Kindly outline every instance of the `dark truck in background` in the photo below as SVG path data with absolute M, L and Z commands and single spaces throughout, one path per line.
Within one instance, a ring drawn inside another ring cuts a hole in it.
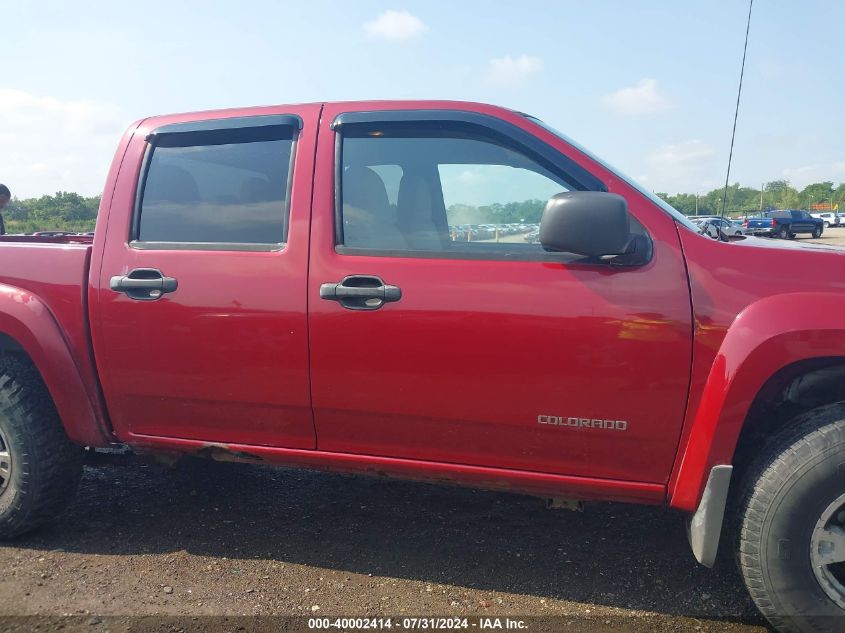
M 810 234 L 814 238 L 819 238 L 824 230 L 824 223 L 822 219 L 812 217 L 809 212 L 802 210 L 775 210 L 765 212 L 759 217 L 749 217 L 744 224 L 747 234 L 775 237 L 783 239 L 793 239 L 800 234 Z
M 526 493 L 564 504 L 568 500 L 610 500 L 670 507 L 686 517 L 692 551 L 701 564 L 713 565 L 723 532 L 758 609 L 782 631 L 841 632 L 845 616 L 845 315 L 845 250 L 748 237 L 728 242 L 708 238 L 686 217 L 535 118 L 493 105 L 440 101 L 376 101 L 272 106 L 147 118 L 131 126 L 120 143 L 105 184 L 94 236 L 6 236 L 0 243 L 0 538 L 14 538 L 52 518 L 71 500 L 81 476 L 84 452 L 120 445 L 170 461 L 183 455 L 410 478 Z M 534 237 L 531 216 L 516 224 L 525 234 L 461 237 L 450 226 L 515 224 L 497 213 L 513 202 L 547 200 Z M 480 176 L 508 186 L 494 189 L 501 203 L 460 212 Z

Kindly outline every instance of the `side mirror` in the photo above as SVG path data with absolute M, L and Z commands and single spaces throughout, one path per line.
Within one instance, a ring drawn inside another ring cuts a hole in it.
M 618 255 L 625 252 L 631 238 L 630 219 L 625 198 L 616 194 L 601 192 L 575 191 L 558 194 L 549 199 L 542 216 L 539 233 L 539 240 L 545 250 L 555 252 L 568 252 L 591 257 Z

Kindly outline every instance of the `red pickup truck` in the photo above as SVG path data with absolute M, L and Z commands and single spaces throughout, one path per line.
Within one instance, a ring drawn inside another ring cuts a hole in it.
M 190 455 L 394 476 L 528 493 L 554 500 L 611 500 L 667 506 L 688 514 L 691 548 L 700 562 L 712 566 L 723 530 L 758 608 L 782 631 L 835 631 L 845 622 L 845 266 L 845 251 L 748 238 L 726 242 L 705 237 L 685 217 L 534 117 L 502 108 L 474 103 L 419 101 L 306 104 L 152 117 L 133 124 L 120 142 L 105 185 L 94 237 L 4 237 L 0 250 L 0 537 L 14 537 L 53 517 L 69 502 L 80 477 L 84 451 L 119 445 L 168 458 Z M 538 240 L 525 239 L 539 225 Z

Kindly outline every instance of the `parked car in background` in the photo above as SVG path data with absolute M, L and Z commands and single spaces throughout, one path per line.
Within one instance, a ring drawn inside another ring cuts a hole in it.
M 786 239 L 792 239 L 799 234 L 811 234 L 813 238 L 818 238 L 822 235 L 824 228 L 824 223 L 821 219 L 812 217 L 809 212 L 802 210 L 776 210 L 765 212 L 761 216 L 748 218 L 745 223 L 746 234 L 761 235 Z
M 529 232 L 524 235 L 524 241 L 531 244 L 535 244 L 539 243 L 539 227 Z
M 728 219 L 719 217 L 710 217 L 706 218 L 693 218 L 693 222 L 701 228 L 702 232 L 714 238 L 719 238 L 719 230 L 728 237 L 741 236 L 745 235 L 744 227 Z
M 823 220 L 823 228 L 838 227 L 845 224 L 845 221 L 840 214 L 833 212 L 823 212 L 819 213 L 811 213 L 811 217 Z

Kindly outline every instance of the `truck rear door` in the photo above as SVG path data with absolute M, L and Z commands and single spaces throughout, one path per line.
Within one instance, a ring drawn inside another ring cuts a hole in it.
M 691 352 L 691 315 L 686 274 L 674 220 L 624 184 L 558 138 L 518 114 L 480 106 L 479 113 L 431 108 L 391 110 L 388 104 L 326 104 L 322 117 L 315 182 L 309 296 L 313 402 L 319 449 L 324 450 L 595 477 L 660 482 L 667 480 L 675 454 L 685 408 Z M 545 252 L 536 241 L 536 227 L 547 199 L 564 190 L 606 188 L 626 196 L 642 246 L 654 249 L 647 263 L 630 268 L 580 263 L 570 254 Z
M 94 349 L 110 416 L 118 436 L 124 439 L 154 436 L 313 449 L 315 440 L 310 404 L 306 310 L 306 283 L 311 183 L 319 105 L 254 109 L 236 113 L 174 116 L 142 123 L 131 142 L 119 174 L 110 207 L 98 227 L 92 271 L 91 309 Z

